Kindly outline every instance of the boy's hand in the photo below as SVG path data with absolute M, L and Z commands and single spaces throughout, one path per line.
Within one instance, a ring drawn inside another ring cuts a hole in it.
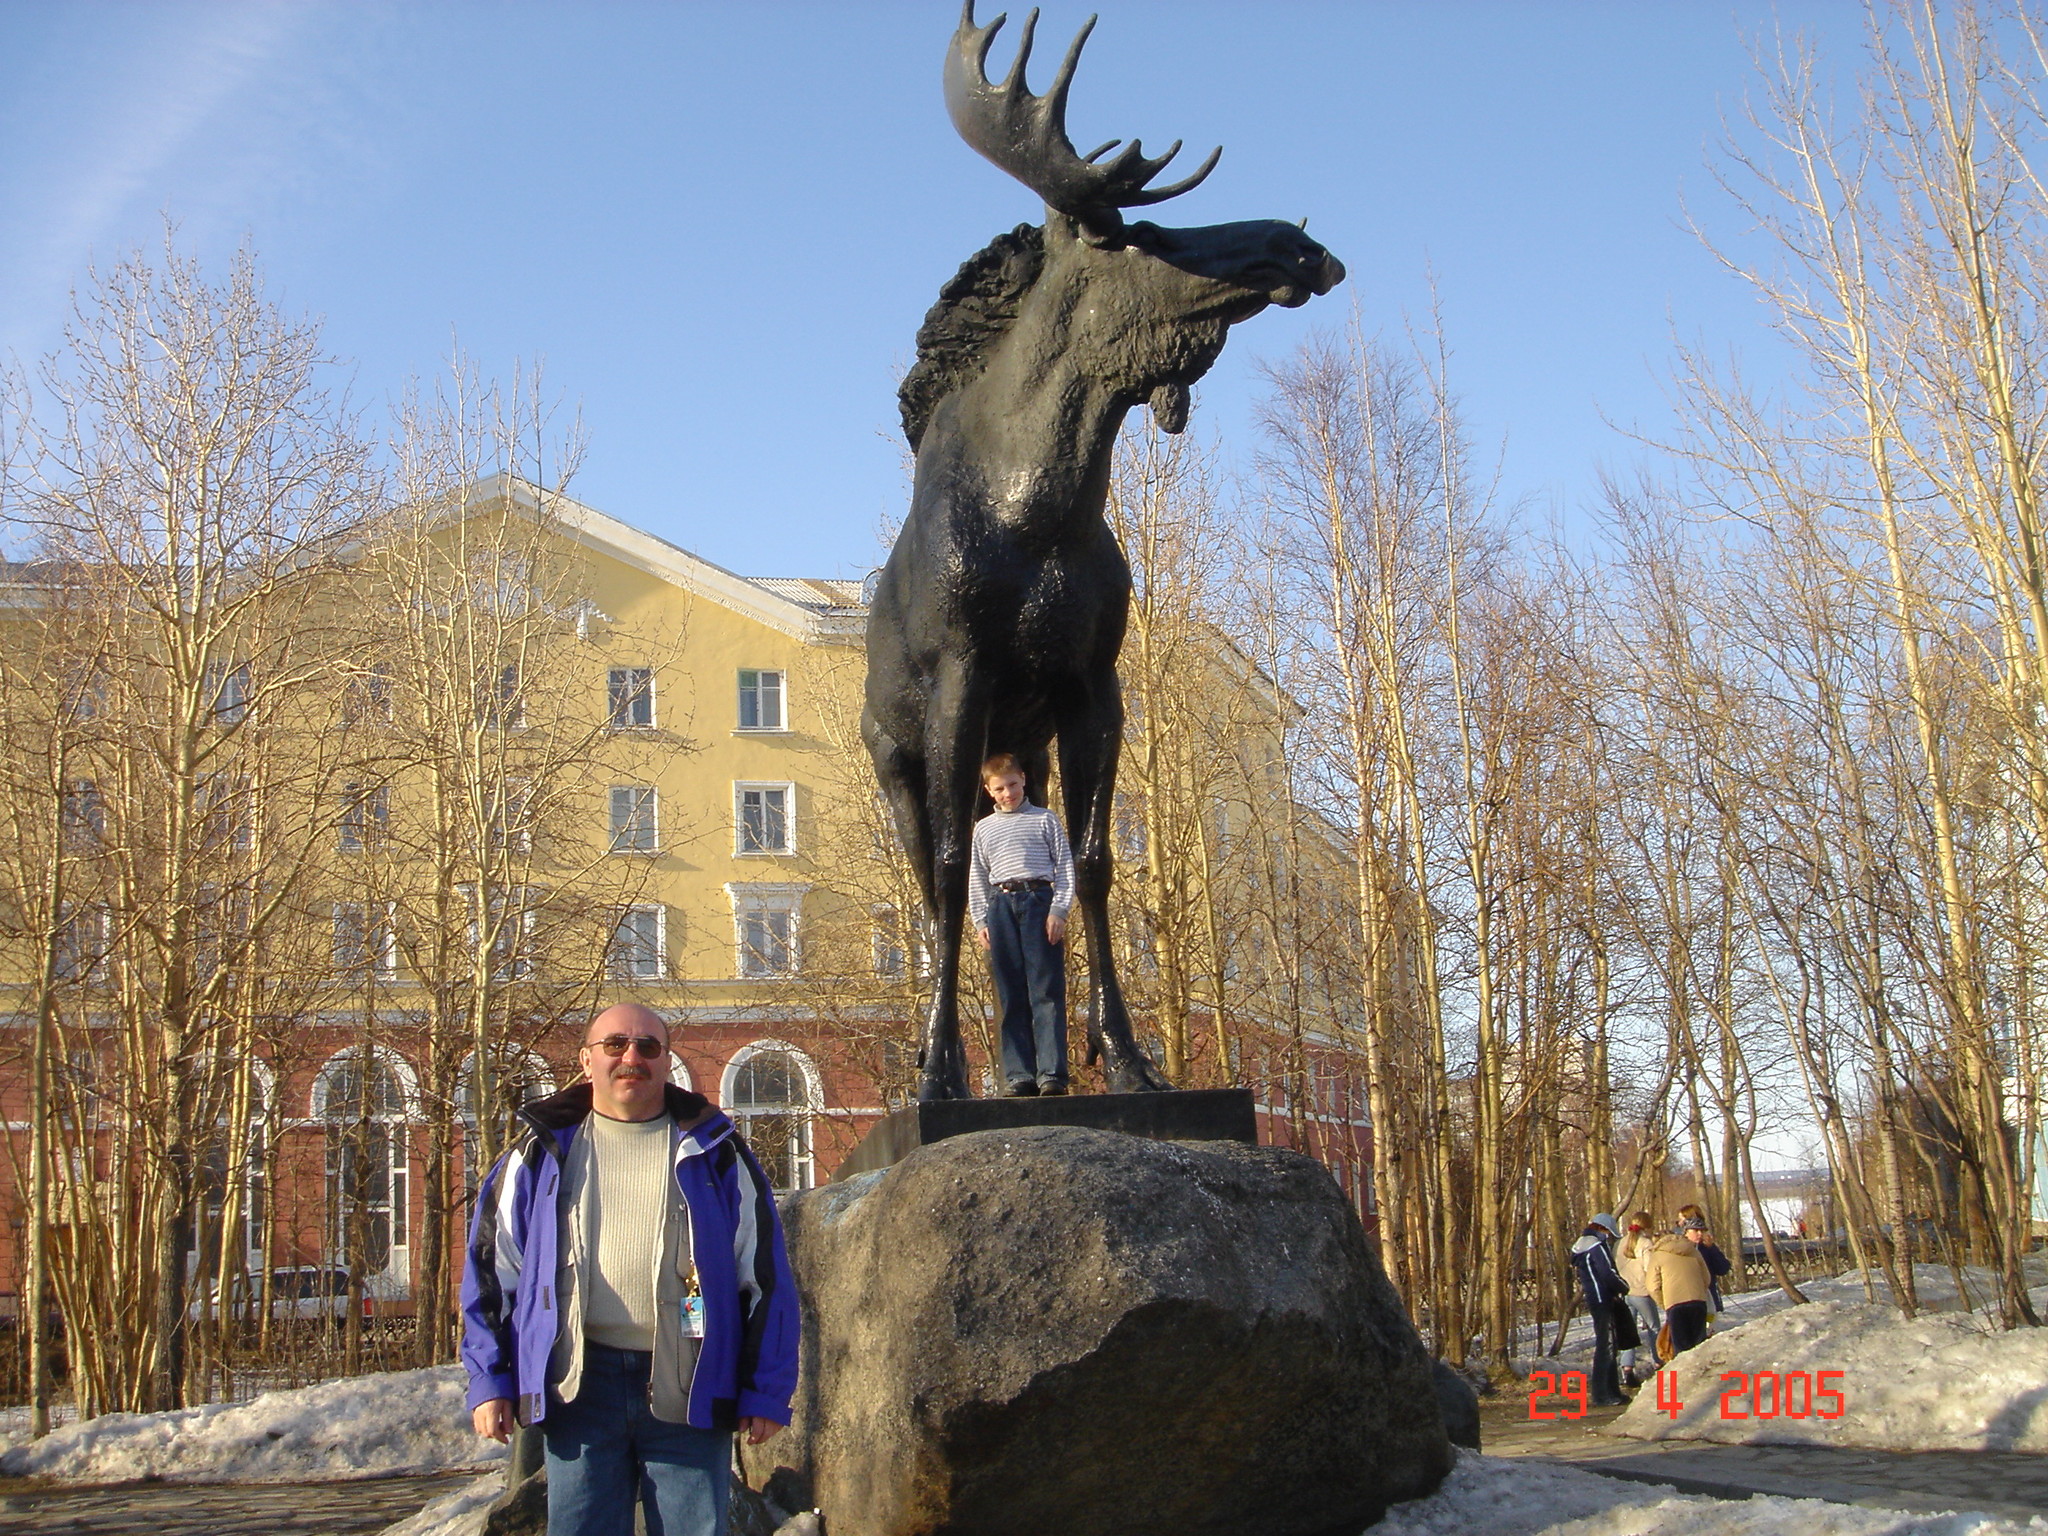
M 1063 942 L 1067 928 L 1067 921 L 1064 916 L 1056 913 L 1049 913 L 1046 922 L 1047 941 L 1056 947 Z
M 502 1443 L 507 1441 L 514 1426 L 513 1405 L 510 1399 L 492 1399 L 478 1405 L 473 1411 L 473 1427 L 478 1435 Z
M 989 928 L 981 927 L 976 930 L 977 939 L 981 948 L 988 951 L 991 947 L 991 938 Z

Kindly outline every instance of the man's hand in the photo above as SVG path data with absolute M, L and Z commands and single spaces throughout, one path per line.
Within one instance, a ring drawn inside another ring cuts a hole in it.
M 503 1443 L 508 1440 L 514 1427 L 513 1402 L 509 1399 L 493 1399 L 480 1404 L 473 1410 L 472 1420 L 475 1431 L 479 1436 Z
M 1062 944 L 1067 930 L 1067 920 L 1065 916 L 1055 913 L 1048 913 L 1046 924 L 1046 932 L 1049 943 L 1056 947 Z
M 978 927 L 975 932 L 981 948 L 988 951 L 991 947 L 991 936 L 988 927 Z
M 748 1415 L 739 1419 L 739 1428 L 749 1446 L 758 1446 L 766 1443 L 780 1433 L 784 1426 L 768 1418 Z

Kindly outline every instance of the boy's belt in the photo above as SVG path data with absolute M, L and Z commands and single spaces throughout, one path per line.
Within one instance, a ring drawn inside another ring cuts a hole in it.
M 1053 890 L 1053 882 L 1048 879 L 1016 879 L 996 882 L 996 888 L 1007 893 L 1017 893 L 1034 890 Z

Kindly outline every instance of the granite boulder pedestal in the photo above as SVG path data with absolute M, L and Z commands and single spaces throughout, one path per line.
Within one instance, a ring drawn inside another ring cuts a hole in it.
M 1431 1493 L 1452 1463 L 1429 1359 L 1343 1194 L 1320 1164 L 1293 1152 L 1226 1142 L 1164 1142 L 1092 1129 L 1037 1128 L 976 1132 L 921 1147 L 891 1167 L 788 1198 L 782 1207 L 804 1309 L 803 1373 L 790 1432 L 741 1456 L 748 1482 L 820 1509 L 829 1536 L 1312 1536 L 1353 1536 L 1395 1502 Z

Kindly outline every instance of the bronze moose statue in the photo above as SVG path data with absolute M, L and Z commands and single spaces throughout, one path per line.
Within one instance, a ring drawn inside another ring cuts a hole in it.
M 1171 1088 L 1136 1044 L 1114 966 L 1108 910 L 1113 865 L 1112 808 L 1124 716 L 1116 667 L 1132 590 L 1129 568 L 1103 517 L 1113 443 L 1130 408 L 1147 402 L 1164 431 L 1185 428 L 1192 387 L 1219 357 L 1230 327 L 1272 304 L 1297 307 L 1343 280 L 1343 266 L 1297 225 L 1268 219 L 1173 230 L 1123 215 L 1192 190 L 1216 165 L 1220 149 L 1183 181 L 1152 187 L 1181 146 L 1149 159 L 1137 140 L 1078 155 L 1063 123 L 1069 87 L 1093 18 L 1080 31 L 1044 95 L 1031 94 L 1025 76 L 1038 11 L 1025 19 L 1014 65 L 1000 84 L 989 81 L 985 60 L 1005 16 L 979 27 L 968 0 L 944 64 L 944 98 L 961 138 L 1044 200 L 1044 222 L 999 236 L 946 283 L 918 334 L 918 357 L 898 391 L 904 429 L 916 456 L 912 505 L 871 601 L 863 737 L 922 888 L 934 986 L 920 1051 L 920 1101 L 970 1096 L 957 1007 L 972 830 L 982 800 L 978 766 L 993 752 L 1015 753 L 1034 804 L 1045 805 L 1054 739 L 1088 952 L 1088 1062 L 1101 1062 L 1113 1093 Z

